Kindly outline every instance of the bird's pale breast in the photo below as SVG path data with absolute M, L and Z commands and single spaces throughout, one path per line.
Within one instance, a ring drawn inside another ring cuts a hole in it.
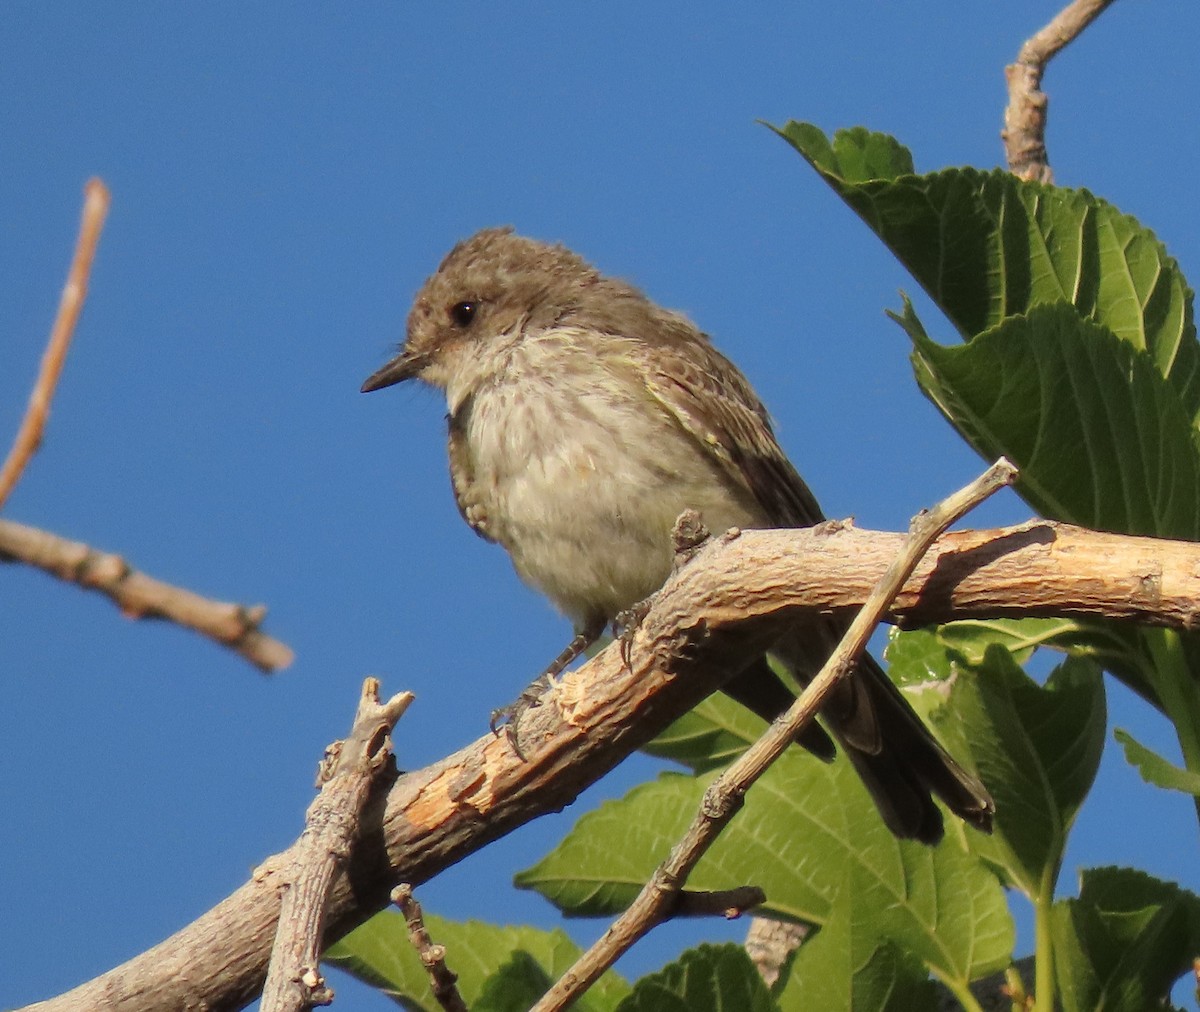
M 600 351 L 570 332 L 558 337 L 553 331 L 543 339 L 523 341 L 503 373 L 477 388 L 460 422 L 471 459 L 474 482 L 470 495 L 488 517 L 487 534 L 507 548 L 521 577 L 545 593 L 576 623 L 613 616 L 656 591 L 670 573 L 672 554 L 670 533 L 677 516 L 686 508 L 696 508 L 714 532 L 733 526 L 757 526 L 753 502 L 652 396 L 610 336 Z

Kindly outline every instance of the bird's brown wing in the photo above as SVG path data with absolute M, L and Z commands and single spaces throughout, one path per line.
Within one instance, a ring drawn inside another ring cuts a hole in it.
M 856 677 L 842 682 L 822 709 L 822 715 L 843 745 L 890 828 L 899 836 L 935 843 L 942 836 L 942 818 L 929 793 L 936 793 L 957 815 L 984 831 L 990 831 L 994 803 L 981 782 L 962 768 L 937 742 L 875 660 L 868 655 L 860 662 Z M 740 373 L 703 338 L 658 344 L 637 354 L 646 386 L 658 402 L 714 459 L 720 461 L 730 478 L 751 492 L 771 526 L 807 527 L 824 519 L 818 503 L 776 441 L 766 410 Z M 827 618 L 786 635 L 779 647 L 781 657 L 802 683 L 812 679 L 842 634 L 844 622 Z M 755 663 L 735 678 L 726 691 L 770 720 L 786 707 L 778 681 L 765 663 Z
M 635 348 L 634 353 L 649 391 L 659 403 L 711 456 L 720 462 L 731 479 L 751 492 L 763 509 L 772 527 L 807 527 L 824 519 L 817 500 L 778 445 L 766 410 L 738 370 L 705 340 Z

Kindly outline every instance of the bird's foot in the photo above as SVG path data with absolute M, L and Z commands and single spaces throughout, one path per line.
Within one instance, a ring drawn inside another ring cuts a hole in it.
M 577 633 L 570 642 L 541 675 L 521 693 L 513 703 L 492 712 L 489 723 L 492 733 L 497 736 L 503 730 L 515 754 L 523 760 L 525 756 L 520 746 L 518 735 L 519 721 L 528 710 L 541 704 L 543 696 L 558 685 L 558 675 L 598 639 L 604 629 L 604 620 L 593 620 Z
M 620 643 L 620 649 L 622 660 L 627 670 L 631 669 L 631 653 L 634 636 L 651 609 L 652 598 L 647 598 L 620 612 L 613 620 L 613 629 Z
M 540 705 L 543 694 L 556 686 L 558 680 L 547 671 L 523 690 L 514 702 L 492 711 L 488 725 L 493 735 L 498 736 L 503 732 L 514 753 L 522 760 L 526 758 L 519 741 L 519 726 L 521 718 L 531 709 Z

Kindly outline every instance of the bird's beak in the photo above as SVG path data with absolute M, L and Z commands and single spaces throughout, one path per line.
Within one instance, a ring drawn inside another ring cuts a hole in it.
M 370 376 L 362 385 L 361 392 L 370 392 L 391 386 L 418 376 L 428 363 L 427 356 L 412 353 L 403 349 L 398 355 Z

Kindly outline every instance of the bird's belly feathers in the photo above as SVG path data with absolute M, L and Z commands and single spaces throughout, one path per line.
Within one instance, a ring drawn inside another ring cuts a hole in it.
M 474 478 L 470 495 L 487 517 L 487 535 L 506 547 L 520 576 L 545 594 L 578 624 L 612 617 L 658 590 L 671 571 L 671 530 L 678 515 L 689 507 L 699 511 L 709 529 L 718 532 L 732 526 L 762 526 L 752 499 L 737 487 L 719 464 L 641 390 L 607 388 L 599 371 L 573 382 L 561 374 L 532 396 L 524 383 L 520 397 L 511 385 L 500 385 L 476 394 L 463 427 Z

